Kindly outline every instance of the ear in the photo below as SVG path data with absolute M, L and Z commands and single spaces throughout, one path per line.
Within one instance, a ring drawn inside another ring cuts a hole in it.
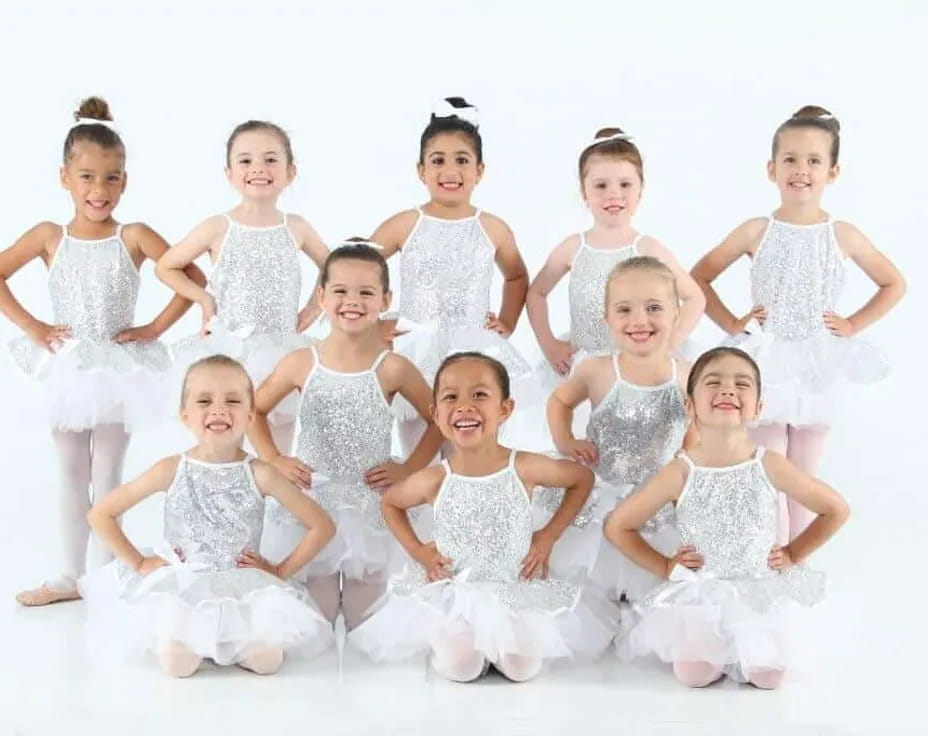
M 767 174 L 770 181 L 775 183 L 776 179 L 775 172 L 775 165 L 774 161 L 770 160 L 767 164 Z
M 297 168 L 295 164 L 290 164 L 288 167 L 288 183 L 291 183 L 297 176 Z
M 692 397 L 686 396 L 684 400 L 684 406 L 686 414 L 691 424 L 696 425 L 695 407 L 691 398 Z
M 121 190 L 120 194 L 125 193 L 127 185 L 128 179 L 128 173 L 125 171 L 123 171 L 122 184 Z
M 424 185 L 426 183 L 425 178 L 425 167 L 424 163 L 417 162 L 416 165 L 417 176 Z
M 316 290 L 316 294 L 315 294 L 318 306 L 324 311 L 323 299 L 324 297 L 324 289 L 321 285 Z
M 227 180 L 231 185 L 232 183 L 232 171 L 231 167 L 227 165 L 225 169 L 225 172 Z
M 485 172 L 485 165 L 482 161 L 481 163 L 477 164 L 477 175 L 475 183 L 479 183 L 482 179 Z
M 390 292 L 389 290 L 385 292 L 383 299 L 383 309 L 380 311 L 384 312 L 388 311 L 392 302 L 393 295 L 391 290 Z
M 764 406 L 762 401 L 758 400 L 754 418 L 755 422 L 759 420 L 762 416 Z
M 60 169 L 60 183 L 62 188 L 69 191 L 70 189 L 69 184 L 67 178 L 67 167 L 63 165 Z
M 828 178 L 828 183 L 833 183 L 838 177 L 840 173 L 840 165 L 836 164 L 829 169 Z
M 510 418 L 513 412 L 515 407 L 515 403 L 512 398 L 508 398 L 503 400 L 501 407 L 501 423 L 504 422 Z

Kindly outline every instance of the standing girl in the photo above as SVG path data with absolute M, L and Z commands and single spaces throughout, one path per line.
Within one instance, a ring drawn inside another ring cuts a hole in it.
M 396 351 L 410 358 L 430 382 L 443 358 L 452 351 L 475 350 L 494 355 L 505 364 L 513 380 L 528 376 L 531 368 L 506 340 L 515 328 L 524 304 L 528 275 L 510 229 L 502 219 L 473 207 L 470 196 L 484 174 L 482 140 L 477 125 L 477 110 L 457 96 L 440 102 L 421 136 L 417 171 L 430 196 L 428 204 L 398 213 L 378 227 L 371 239 L 382 247 L 385 258 L 400 252 L 400 278 L 399 333 L 394 332 Z M 404 455 L 414 446 L 425 427 L 408 405 L 400 404 L 399 434 Z M 498 316 L 490 310 L 490 291 L 494 262 L 504 278 L 502 305 Z
M 806 472 L 814 473 L 818 465 L 833 411 L 834 390 L 841 379 L 861 384 L 881 379 L 888 370 L 877 350 L 853 336 L 883 317 L 905 293 L 904 280 L 893 264 L 852 224 L 834 220 L 820 207 L 824 189 L 838 177 L 839 123 L 826 109 L 807 105 L 782 124 L 774 135 L 768 174 L 780 191 L 781 204 L 771 217 L 754 218 L 743 223 L 698 262 L 691 272 L 706 294 L 708 315 L 759 363 L 767 387 L 764 414 L 754 436 L 761 445 L 785 455 Z M 739 320 L 722 302 L 711 283 L 736 260 L 746 254 L 752 261 L 751 274 L 752 310 Z M 879 288 L 866 305 L 846 318 L 835 312 L 844 285 L 846 261 L 850 257 Z M 781 531 L 781 539 L 794 538 L 815 518 L 810 511 L 784 497 L 782 518 L 789 526 Z
M 695 362 L 687 383 L 687 408 L 699 431 L 700 444 L 667 465 L 640 490 L 624 501 L 606 522 L 606 537 L 634 561 L 665 581 L 638 604 L 639 620 L 620 643 L 620 649 L 633 656 L 654 654 L 671 664 L 679 681 L 694 688 L 709 685 L 724 674 L 765 689 L 779 687 L 787 665 L 784 628 L 781 616 L 789 603 L 815 604 L 823 595 L 823 577 L 800 566 L 802 562 L 837 531 L 850 513 L 844 501 L 833 489 L 802 471 L 777 452 L 766 452 L 752 441 L 746 428 L 760 413 L 761 377 L 755 362 L 740 350 L 724 347 L 708 351 Z M 674 503 L 683 545 L 671 556 L 653 549 L 637 531 L 656 511 Z M 815 520 L 787 546 L 777 546 L 778 492 L 784 493 L 815 513 Z
M 316 346 L 294 352 L 284 358 L 258 391 L 256 419 L 248 435 L 261 457 L 271 463 L 318 502 L 337 522 L 337 536 L 299 575 L 324 614 L 332 622 L 341 608 L 349 631 L 358 625 L 367 609 L 384 593 L 389 566 L 400 551 L 385 527 L 379 506 L 382 492 L 430 462 L 440 448 L 441 436 L 432 425 L 406 462 L 394 462 L 389 455 L 394 418 L 389 404 L 401 395 L 429 422 L 430 390 L 419 372 L 408 360 L 383 348 L 378 320 L 391 301 L 387 265 L 380 253 L 367 244 L 354 242 L 334 250 L 323 264 L 317 297 L 331 328 L 330 334 Z M 290 552 L 302 531 L 295 519 L 274 504 L 267 524 L 263 549 L 266 556 L 277 560 Z M 265 417 L 294 389 L 300 394 L 295 443 L 292 448 L 275 445 Z
M 432 668 L 447 679 L 465 682 L 478 678 L 491 664 L 510 680 L 525 681 L 538 675 L 545 660 L 579 654 L 594 656 L 605 648 L 612 637 L 608 615 L 596 610 L 577 584 L 546 577 L 552 547 L 585 502 L 593 482 L 592 474 L 577 463 L 512 450 L 498 444 L 498 429 L 514 410 L 506 370 L 498 361 L 478 353 L 460 353 L 445 359 L 435 376 L 434 421 L 453 448 L 449 459 L 415 474 L 385 493 L 382 512 L 391 530 L 417 564 L 395 580 L 378 610 L 352 634 L 352 641 L 376 660 L 402 659 L 420 652 L 429 652 Z M 531 493 L 539 485 L 566 487 L 563 503 L 545 527 L 532 534 Z M 434 508 L 434 543 L 422 543 L 411 527 L 406 510 L 426 502 Z
M 111 558 L 103 545 L 89 534 L 86 516 L 92 499 L 98 500 L 120 484 L 131 427 L 152 416 L 159 416 L 163 397 L 160 391 L 169 362 L 168 352 L 157 340 L 191 305 L 178 296 L 149 324 L 132 327 L 140 280 L 139 270 L 145 259 L 157 260 L 169 249 L 165 241 L 145 223 L 119 224 L 112 216 L 126 188 L 125 148 L 104 100 L 94 97 L 82 101 L 64 143 L 61 182 L 73 200 L 75 212 L 68 225 L 40 222 L 0 255 L 0 311 L 27 334 L 8 345 L 15 365 L 44 388 L 59 467 L 58 536 L 62 550 L 59 572 L 36 589 L 21 592 L 16 598 L 22 605 L 35 606 L 79 598 L 76 582 L 86 568 L 97 567 Z M 48 325 L 28 312 L 9 290 L 7 280 L 33 259 L 41 259 L 48 268 L 54 323 Z M 205 283 L 199 269 L 190 265 L 184 278 Z
M 565 376 L 587 356 L 609 354 L 615 349 L 602 309 L 607 277 L 618 263 L 634 256 L 652 256 L 667 264 L 675 277 L 682 306 L 671 344 L 674 348 L 680 345 L 696 325 L 705 307 L 705 300 L 697 284 L 679 264 L 672 253 L 652 237 L 643 235 L 635 230 L 632 221 L 640 203 L 644 181 L 642 156 L 632 139 L 619 128 L 606 128 L 597 132 L 592 142 L 583 149 L 578 160 L 581 194 L 593 217 L 593 227 L 586 232 L 569 236 L 555 248 L 529 288 L 526 298 L 527 311 L 536 337 L 555 376 Z M 550 326 L 547 297 L 568 271 L 570 275 L 569 292 L 570 330 L 566 339 L 555 337 Z
M 683 445 L 689 422 L 684 407 L 684 388 L 690 366 L 675 359 L 671 353 L 674 336 L 678 334 L 679 302 L 674 275 L 667 265 L 651 256 L 635 256 L 619 263 L 606 279 L 604 321 L 619 352 L 587 359 L 553 393 L 547 405 L 552 436 L 560 454 L 593 467 L 599 481 L 596 488 L 600 525 L 617 504 L 666 464 Z M 616 552 L 613 548 L 602 544 L 592 572 L 592 580 L 617 600 L 622 594 L 635 601 L 658 581 L 653 576 Z M 650 543 L 670 553 L 679 545 L 672 508 L 667 506 L 648 518 L 641 529 Z M 592 407 L 584 439 L 577 439 L 572 430 L 572 414 L 575 408 L 588 400 Z
M 174 355 L 181 368 L 202 357 L 215 353 L 226 354 L 242 362 L 257 386 L 284 355 L 310 341 L 301 334 L 319 315 L 312 296 L 301 311 L 299 304 L 301 292 L 300 250 L 320 267 L 329 251 L 309 223 L 299 216 L 281 213 L 277 208 L 278 197 L 297 175 L 290 140 L 281 127 L 267 121 L 248 121 L 235 127 L 226 144 L 226 176 L 243 200 L 228 213 L 210 217 L 198 226 L 159 262 L 156 270 L 160 278 L 178 293 L 199 304 L 202 310 L 202 333 L 174 345 Z M 296 406 L 293 400 L 279 410 L 274 419 L 280 446 L 290 447 Z M 206 289 L 184 275 L 185 267 L 207 251 L 213 267 Z
M 81 589 L 88 604 L 88 633 L 93 654 L 129 656 L 153 652 L 167 673 L 180 678 L 193 674 L 206 657 L 221 665 L 235 664 L 259 674 L 271 674 L 281 667 L 285 649 L 299 649 L 308 654 L 323 650 L 332 640 L 331 628 L 303 591 L 285 581 L 331 540 L 335 529 L 327 514 L 270 465 L 249 458 L 239 447 L 255 411 L 252 383 L 241 365 L 225 356 L 212 356 L 193 365 L 184 380 L 180 417 L 197 438 L 197 446 L 182 455 L 163 459 L 134 481 L 127 483 L 93 506 L 89 518 L 95 530 L 119 559 L 81 579 Z M 257 554 L 264 513 L 264 501 L 270 495 L 298 518 L 304 532 L 294 550 L 276 566 Z M 164 510 L 164 541 L 152 551 L 142 554 L 122 533 L 116 519 L 150 495 L 166 490 Z

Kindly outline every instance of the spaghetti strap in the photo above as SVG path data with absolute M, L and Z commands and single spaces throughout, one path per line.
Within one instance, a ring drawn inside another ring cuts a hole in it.
M 375 372 L 390 353 L 390 350 L 384 350 L 376 357 L 371 366 L 369 370 L 372 372 Z
M 612 357 L 612 361 L 617 381 L 623 381 L 620 369 L 618 360 L 619 358 L 618 353 L 614 353 Z
M 640 232 L 634 239 L 630 245 L 631 250 L 637 255 L 638 253 L 638 244 L 644 236 Z
M 689 469 L 691 473 L 697 468 L 692 460 L 684 450 L 677 453 L 677 457 L 685 462 Z
M 122 236 L 123 225 L 124 224 L 120 223 L 117 226 L 116 231 L 114 237 L 121 240 Z
M 675 358 L 671 358 L 672 368 L 672 374 L 671 378 L 672 382 L 677 383 L 678 379 L 678 374 L 677 361 Z
M 508 468 L 515 471 L 515 462 L 517 450 L 511 448 L 508 463 Z

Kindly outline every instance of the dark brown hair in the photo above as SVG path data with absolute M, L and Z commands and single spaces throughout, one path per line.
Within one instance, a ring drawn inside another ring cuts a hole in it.
M 93 143 L 104 149 L 119 149 L 125 159 L 125 147 L 119 135 L 109 127 L 103 124 L 91 123 L 82 123 L 71 128 L 66 137 L 63 147 L 63 162 L 66 166 L 70 161 L 75 143 L 83 141 Z M 99 97 L 89 97 L 81 101 L 77 110 L 73 112 L 74 120 L 89 119 L 111 122 L 113 119 L 106 101 Z
M 619 263 L 612 269 L 607 278 L 604 299 L 605 309 L 608 313 L 609 295 L 612 282 L 618 277 L 626 273 L 635 272 L 647 272 L 661 277 L 670 282 L 672 289 L 676 306 L 679 307 L 679 295 L 675 276 L 670 268 L 662 261 L 652 256 L 634 256 Z
M 181 408 L 183 408 L 186 402 L 188 390 L 188 380 L 195 370 L 206 367 L 226 367 L 238 370 L 244 379 L 247 385 L 247 393 L 250 406 L 254 408 L 254 386 L 252 380 L 241 363 L 227 356 L 219 354 L 215 354 L 201 359 L 193 363 L 187 370 L 184 376 L 181 395 Z
M 504 400 L 510 398 L 511 391 L 509 374 L 504 365 L 496 359 L 476 351 L 465 351 L 451 354 L 443 360 L 436 373 L 433 384 L 433 397 L 437 396 L 440 378 L 444 371 L 451 365 L 468 360 L 475 360 L 483 363 L 491 368 L 495 374 Z
M 332 264 L 340 261 L 355 260 L 378 265 L 380 272 L 380 282 L 384 292 L 389 292 L 389 270 L 385 259 L 379 250 L 371 245 L 366 239 L 359 237 L 351 237 L 345 241 L 345 244 L 331 251 L 327 257 L 322 267 L 320 277 L 320 287 L 324 288 L 330 279 L 330 269 Z
M 277 136 L 283 145 L 285 153 L 287 166 L 292 166 L 294 163 L 294 159 L 290 137 L 280 126 L 268 121 L 249 120 L 236 126 L 228 138 L 226 148 L 226 158 L 227 166 L 231 166 L 231 151 L 237 137 L 243 133 L 260 130 L 268 131 Z
M 617 139 L 605 140 L 599 144 L 595 139 L 606 138 L 613 135 L 623 134 L 622 129 L 616 128 L 601 128 L 594 136 L 594 143 L 590 144 L 581 152 L 578 165 L 580 182 L 582 187 L 589 160 L 593 155 L 608 157 L 627 161 L 634 165 L 643 184 L 644 180 L 643 169 L 643 161 L 639 149 L 631 140 Z
M 701 354 L 692 365 L 688 377 L 686 387 L 687 395 L 692 399 L 698 381 L 711 363 L 725 356 L 733 356 L 739 358 L 748 364 L 755 376 L 758 394 L 760 397 L 762 387 L 760 370 L 755 360 L 746 352 L 737 348 L 725 346 L 721 346 L 709 350 Z
M 775 160 L 779 146 L 779 137 L 782 132 L 789 129 L 804 128 L 813 128 L 825 131 L 831 135 L 832 143 L 830 153 L 830 166 L 835 166 L 838 162 L 840 147 L 840 122 L 827 109 L 813 105 L 807 105 L 796 111 L 793 116 L 781 124 L 777 129 L 773 137 L 771 158 Z
M 419 164 L 425 164 L 424 157 L 427 145 L 432 139 L 444 133 L 459 133 L 468 138 L 473 148 L 478 164 L 483 163 L 482 140 L 477 126 L 470 122 L 456 116 L 446 117 L 438 117 L 433 113 L 429 122 L 420 137 L 420 147 Z M 467 108 L 472 106 L 463 97 L 450 97 L 444 99 L 454 108 Z

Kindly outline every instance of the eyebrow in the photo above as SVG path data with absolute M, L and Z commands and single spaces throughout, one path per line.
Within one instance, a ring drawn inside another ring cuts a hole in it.
M 339 282 L 334 282 L 330 284 L 331 288 L 335 288 L 339 287 L 343 288 L 347 288 L 351 285 Z M 368 288 L 373 289 L 377 287 L 373 284 L 362 284 L 357 287 L 360 288 Z
M 272 149 L 263 152 L 259 155 L 267 155 L 269 154 L 282 155 L 281 151 L 277 149 Z M 248 151 L 243 151 L 235 155 L 238 157 L 255 155 L 253 153 Z
M 737 379 L 746 379 L 754 382 L 755 380 L 753 375 L 744 373 L 738 373 L 733 376 Z M 709 372 L 704 375 L 703 380 L 705 380 L 711 377 L 716 378 L 722 377 L 722 374 L 718 372 Z
M 472 151 L 466 150 L 453 151 L 453 155 L 473 155 Z M 430 157 L 434 155 L 449 155 L 444 151 L 431 151 L 429 154 Z

